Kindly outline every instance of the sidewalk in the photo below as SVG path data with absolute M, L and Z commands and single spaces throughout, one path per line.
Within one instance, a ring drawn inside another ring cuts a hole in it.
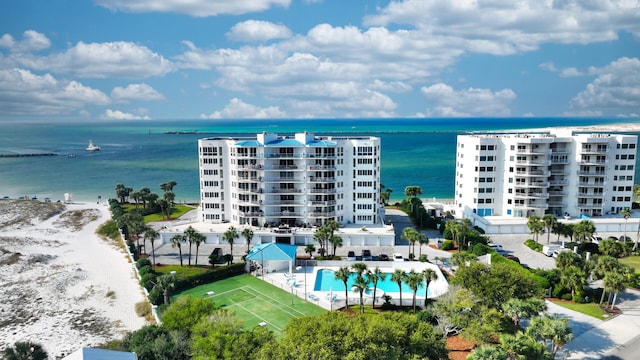
M 607 321 L 601 321 L 547 302 L 551 314 L 555 313 L 569 318 L 574 332 L 574 339 L 559 351 L 556 358 L 563 359 L 606 359 L 628 360 L 640 358 L 640 343 L 635 341 L 640 333 L 640 291 L 629 289 L 618 295 L 617 306 L 623 313 Z

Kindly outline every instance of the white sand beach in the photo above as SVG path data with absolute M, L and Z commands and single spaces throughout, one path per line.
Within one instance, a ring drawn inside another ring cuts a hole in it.
M 106 204 L 86 203 L 66 205 L 25 200 L 4 200 L 0 201 L 0 299 L 0 350 L 18 341 L 34 341 L 43 345 L 51 358 L 60 358 L 84 346 L 95 346 L 120 337 L 126 332 L 138 329 L 147 322 L 136 315 L 135 304 L 144 300 L 143 290 L 138 284 L 133 267 L 123 249 L 117 247 L 114 241 L 100 238 L 95 232 L 98 226 L 111 218 Z

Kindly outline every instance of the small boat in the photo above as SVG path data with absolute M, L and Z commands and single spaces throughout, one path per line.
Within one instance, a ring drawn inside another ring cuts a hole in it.
M 90 140 L 88 145 L 86 149 L 88 151 L 96 151 L 100 150 L 100 147 L 93 144 L 91 140 Z

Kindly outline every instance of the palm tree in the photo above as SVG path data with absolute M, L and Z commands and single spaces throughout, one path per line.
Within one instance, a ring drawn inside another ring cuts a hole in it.
M 419 240 L 418 239 L 419 233 L 412 227 L 407 227 L 403 229 L 401 237 L 407 240 L 413 247 L 413 249 L 410 254 L 410 258 L 414 258 L 413 257 L 415 253 L 415 242 Z
M 609 272 L 604 276 L 603 280 L 604 288 L 603 292 L 607 291 L 610 293 L 614 293 L 614 297 L 610 307 L 611 311 L 614 308 L 617 298 L 618 293 L 624 291 L 626 288 L 624 284 L 624 276 L 618 273 L 614 272 Z
M 307 244 L 305 247 L 305 253 L 308 253 L 310 257 L 313 257 L 313 252 L 317 251 L 316 250 L 315 246 L 312 244 Z
M 326 249 L 325 251 L 325 246 L 330 238 L 331 236 L 331 230 L 326 227 L 327 226 L 321 226 L 316 229 L 313 236 L 313 239 L 318 242 L 320 247 L 319 250 L 320 256 L 324 256 Z
M 542 221 L 544 224 L 545 229 L 546 227 L 547 237 L 547 244 L 551 243 L 550 242 L 550 235 L 554 230 L 556 227 L 557 221 L 558 223 L 556 216 L 552 214 L 546 214 L 542 217 Z
M 188 242 L 189 246 L 189 248 L 188 265 L 191 266 L 191 251 L 194 240 L 193 238 L 194 236 L 197 232 L 192 226 L 189 226 L 184 232 L 184 237 L 186 242 Z
M 573 298 L 577 290 L 583 289 L 586 285 L 586 276 L 585 272 L 581 269 L 575 266 L 570 266 L 561 272 L 561 284 L 566 288 L 570 288 L 572 297 Z
M 126 202 L 126 198 L 130 193 L 129 188 L 128 188 L 123 184 L 117 184 L 115 187 L 116 194 L 119 199 L 120 203 L 122 204 Z
M 438 275 L 436 271 L 430 268 L 427 268 L 423 270 L 422 275 L 425 280 L 426 284 L 425 299 L 424 303 L 425 309 L 427 306 L 428 294 L 430 283 L 438 279 Z
M 332 235 L 329 241 L 332 245 L 333 251 L 332 257 L 333 255 L 335 258 L 336 250 L 337 248 L 343 246 L 343 240 L 341 236 L 337 235 Z
M 151 241 L 152 255 L 152 265 L 156 265 L 155 256 L 155 250 L 154 243 L 156 239 L 159 235 L 157 231 L 151 227 L 149 226 L 145 226 L 144 233 L 144 237 L 145 245 L 147 240 Z
M 195 264 L 197 267 L 198 261 L 199 246 L 206 240 L 206 237 L 200 233 L 198 232 L 197 232 L 192 235 L 192 240 L 193 242 L 196 246 L 196 251 Z
M 419 287 L 423 286 L 423 277 L 421 273 L 417 273 L 412 269 L 406 277 L 406 280 L 408 285 L 413 292 L 413 299 L 412 304 L 413 310 L 415 313 L 416 307 L 416 298 L 417 292 Z
M 544 229 L 545 225 L 541 218 L 539 216 L 535 215 L 530 215 L 527 221 L 527 227 L 529 228 L 530 232 L 530 233 L 534 235 L 535 242 L 538 243 L 538 238 L 540 233 L 544 232 Z
M 547 315 L 540 317 L 536 317 L 531 320 L 526 332 L 528 335 L 545 340 L 551 340 L 551 348 L 552 358 L 555 358 L 555 355 L 560 348 L 573 338 L 572 332 L 568 318 L 551 317 Z
M 373 285 L 374 290 L 373 292 L 372 309 L 376 308 L 375 307 L 376 295 L 378 283 L 380 281 L 384 281 L 386 278 L 386 273 L 382 272 L 382 270 L 377 266 L 376 266 L 373 271 L 368 271 L 367 274 L 368 279 Z
M 392 281 L 398 284 L 399 290 L 400 307 L 402 307 L 402 283 L 405 279 L 406 275 L 403 270 L 399 269 L 395 269 L 395 270 L 391 275 L 391 281 Z
M 245 238 L 247 246 L 247 253 L 249 253 L 251 240 L 253 239 L 254 233 L 251 228 L 247 227 L 242 230 L 241 235 Z
M 627 236 L 626 238 L 627 230 L 627 224 L 628 220 L 631 216 L 631 212 L 628 208 L 624 208 L 620 213 L 623 217 L 625 221 L 624 232 L 624 238 L 626 242 Z
M 235 239 L 238 239 L 240 235 L 238 233 L 236 229 L 232 226 L 230 226 L 227 231 L 225 231 L 222 237 L 223 240 L 229 243 L 230 247 L 230 253 L 232 257 L 233 255 L 233 246 Z
M 340 280 L 344 283 L 345 291 L 345 308 L 348 308 L 348 282 L 351 272 L 348 267 L 344 266 L 345 267 L 340 267 L 335 273 L 335 279 Z
M 586 243 L 587 239 L 591 239 L 596 230 L 594 225 L 591 221 L 587 220 L 583 220 L 574 225 L 573 234 L 577 241 L 581 243 Z
M 5 348 L 3 352 L 3 359 L 10 360 L 44 360 L 48 358 L 48 354 L 40 344 L 29 341 L 24 342 L 17 342 L 12 346 Z
M 458 234 L 463 237 L 463 241 L 462 243 L 466 250 L 467 245 L 466 242 L 466 238 L 469 233 L 472 229 L 473 227 L 470 219 L 464 218 L 457 224 L 458 230 Z
M 181 244 L 186 241 L 185 240 L 185 236 L 181 234 L 175 234 L 170 240 L 172 248 L 173 247 L 178 247 L 179 251 L 180 261 L 180 266 L 183 266 L 183 261 L 181 249 Z
M 362 276 L 357 276 L 354 283 L 355 290 L 358 291 L 359 295 L 359 299 L 360 313 L 363 314 L 364 312 L 363 292 L 367 289 L 368 285 L 368 281 Z
M 420 259 L 422 254 L 422 245 L 428 245 L 429 241 L 429 240 L 423 233 L 419 233 L 418 239 L 417 240 L 419 244 L 419 254 L 418 259 Z
M 162 291 L 164 300 L 164 304 L 169 304 L 170 300 L 170 292 L 175 286 L 176 278 L 174 274 L 167 274 L 161 276 L 157 278 L 156 286 Z

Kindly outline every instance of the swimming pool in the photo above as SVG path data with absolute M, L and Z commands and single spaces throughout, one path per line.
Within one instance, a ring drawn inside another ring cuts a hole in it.
M 344 292 L 345 288 L 343 282 L 335 278 L 335 271 L 330 269 L 319 269 L 316 274 L 316 278 L 314 286 L 314 291 L 323 291 Z M 384 281 L 378 281 L 377 290 L 381 290 L 385 293 L 399 293 L 398 283 L 391 281 L 391 274 L 386 272 L 386 277 Z M 425 297 L 425 282 L 423 279 L 422 286 L 418 286 L 417 296 L 421 297 Z M 354 285 L 357 274 L 352 273 L 349 278 L 347 285 L 349 290 Z M 412 292 L 411 288 L 403 280 L 402 285 L 402 292 Z M 431 291 L 428 292 L 428 297 L 431 297 Z M 373 284 L 370 282 L 370 288 L 373 288 Z M 380 292 L 376 295 L 380 296 Z

